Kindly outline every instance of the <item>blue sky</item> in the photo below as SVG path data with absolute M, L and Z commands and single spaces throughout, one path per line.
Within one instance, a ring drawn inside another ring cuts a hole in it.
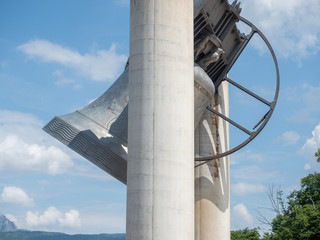
M 123 70 L 129 51 L 129 4 L 127 0 L 90 1 L 86 0 L 52 1 L 32 0 L 28 1 L 2 0 L 0 4 L 0 188 L 0 211 L 15 222 L 19 228 L 34 230 L 61 231 L 69 233 L 125 232 L 126 187 L 42 131 L 42 127 L 55 116 L 71 112 L 86 105 L 104 92 Z M 281 89 L 277 107 L 268 125 L 256 139 L 240 151 L 231 156 L 231 224 L 233 229 L 258 226 L 268 228 L 259 224 L 256 210 L 270 205 L 266 193 L 270 185 L 280 186 L 286 194 L 299 186 L 299 179 L 309 173 L 320 170 L 313 156 L 316 149 L 320 147 L 320 57 L 319 53 L 320 45 L 320 2 L 316 0 L 305 1 L 301 0 L 242 0 L 242 14 L 260 28 L 269 39 L 278 57 L 281 75 Z M 229 76 L 268 99 L 272 100 L 275 83 L 275 74 L 270 55 L 259 39 L 254 39 L 236 63 Z M 230 116 L 249 128 L 253 126 L 265 112 L 265 107 L 236 89 L 230 87 Z M 240 142 L 244 135 L 231 127 L 230 141 L 233 146 Z M 271 213 L 265 212 L 266 216 L 272 217 Z

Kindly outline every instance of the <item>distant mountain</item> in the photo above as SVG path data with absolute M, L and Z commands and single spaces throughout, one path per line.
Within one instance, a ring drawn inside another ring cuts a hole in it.
M 52 232 L 31 231 L 25 230 L 19 230 L 13 222 L 8 219 L 4 215 L 0 213 L 0 240 L 125 240 L 125 234 L 80 234 L 70 235 L 62 233 Z
M 0 233 L 0 239 L 3 240 L 125 240 L 125 234 L 91 234 L 93 235 L 85 234 L 81 234 L 71 235 L 60 233 L 47 232 L 33 231 L 17 231 L 15 232 L 6 232 Z
M 0 232 L 9 232 L 16 231 L 17 229 L 16 225 L 13 222 L 6 218 L 6 216 L 0 213 Z

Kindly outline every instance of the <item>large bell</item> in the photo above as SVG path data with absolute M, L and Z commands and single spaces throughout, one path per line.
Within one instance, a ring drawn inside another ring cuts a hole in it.
M 240 5 L 236 0 L 230 5 L 227 0 L 195 0 L 194 5 L 194 115 L 195 128 L 206 109 L 248 134 L 249 138 L 231 150 L 227 149 L 223 152 L 208 156 L 196 156 L 195 161 L 208 161 L 226 156 L 240 149 L 257 136 L 265 126 L 272 114 L 278 97 L 279 87 L 279 72 L 277 62 L 271 46 L 261 32 L 252 24 L 239 15 L 241 11 Z M 126 184 L 127 158 L 128 105 L 129 99 L 128 94 L 129 67 L 127 66 L 123 73 L 105 93 L 95 101 L 87 106 L 75 112 L 62 116 L 56 117 L 45 126 L 44 130 L 96 165 L 122 182 Z M 266 43 L 275 62 L 277 77 L 277 85 L 274 100 L 269 102 L 228 78 L 227 74 L 256 32 Z M 250 131 L 230 119 L 224 114 L 218 112 L 209 104 L 223 79 L 227 81 L 248 94 L 268 105 L 270 109 L 254 127 L 255 131 Z M 253 29 L 249 35 L 241 34 L 236 25 L 239 19 Z
M 127 151 L 128 110 L 129 104 L 128 90 L 129 72 L 127 67 L 122 74 L 106 92 L 95 101 L 81 109 L 69 114 L 57 117 L 50 121 L 44 128 L 44 130 L 75 151 L 120 181 L 126 184 L 127 164 Z M 203 69 L 195 64 L 194 69 L 194 105 L 195 127 L 196 127 L 203 113 L 213 97 L 215 92 L 215 88 L 212 81 Z

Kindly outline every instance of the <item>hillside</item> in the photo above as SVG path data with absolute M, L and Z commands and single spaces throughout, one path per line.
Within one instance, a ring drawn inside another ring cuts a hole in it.
M 71 235 L 60 233 L 46 232 L 34 231 L 36 232 L 28 231 L 17 231 L 13 232 L 0 232 L 0 240 L 125 240 L 125 234 L 95 234 L 89 235 L 81 234 Z
M 125 240 L 125 234 L 82 234 L 70 235 L 62 233 L 51 232 L 31 231 L 18 230 L 14 223 L 12 222 L 0 213 L 0 240 Z
M 16 231 L 17 229 L 17 228 L 13 222 L 6 218 L 6 216 L 0 213 L 0 232 L 7 232 Z M 1 238 L 0 240 L 2 240 Z

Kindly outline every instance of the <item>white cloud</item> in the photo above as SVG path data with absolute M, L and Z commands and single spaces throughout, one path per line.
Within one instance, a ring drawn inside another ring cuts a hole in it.
M 274 141 L 277 143 L 279 143 L 285 146 L 292 145 L 296 144 L 300 139 L 300 135 L 297 132 L 293 131 L 289 131 L 285 132 Z
M 304 167 L 306 171 L 307 170 L 314 170 L 318 168 L 319 168 L 319 163 L 316 162 L 316 158 L 314 155 L 318 148 L 320 148 L 320 121 L 319 123 L 314 129 L 312 132 L 312 137 L 308 138 L 299 152 L 307 161 L 307 162 Z
M 19 139 L 19 137 L 15 135 L 8 135 L 0 144 L 0 170 L 12 170 L 12 169 L 24 171 L 45 171 L 52 175 L 60 174 L 65 172 L 73 166 L 73 162 L 68 155 L 58 148 L 54 146 L 47 146 L 36 144 L 29 144 Z
M 36 39 L 28 42 L 17 47 L 17 49 L 23 52 L 31 58 L 37 58 L 45 62 L 53 62 L 61 64 L 66 67 L 76 70 L 80 74 L 93 80 L 98 81 L 108 81 L 113 80 L 119 74 L 127 60 L 127 57 L 124 55 L 118 55 L 116 52 L 116 48 L 114 44 L 107 50 L 97 50 L 91 54 L 85 54 L 83 55 L 76 51 L 60 45 L 52 43 L 46 40 Z
M 241 196 L 254 193 L 258 193 L 265 192 L 266 190 L 265 186 L 261 184 L 253 184 L 242 182 L 235 184 L 232 185 L 231 189 L 233 193 L 237 196 Z
M 74 227 L 80 227 L 81 225 L 80 215 L 78 211 L 74 210 L 70 210 L 70 211 L 65 213 L 63 218 L 59 219 L 59 222 L 61 226 L 73 228 Z
M 55 139 L 42 130 L 44 123 L 31 114 L 17 112 L 4 110 L 0 110 L 0 171 L 14 171 L 34 172 L 47 173 L 53 175 L 67 173 L 71 175 L 97 179 L 102 180 L 108 180 L 115 181 L 115 179 L 101 170 L 97 175 L 96 166 L 86 160 L 78 161 L 75 165 L 72 159 L 79 159 L 78 155 L 70 149 L 63 145 Z
M 42 214 L 37 213 L 39 212 L 34 212 L 28 211 L 26 214 L 26 218 L 25 218 L 27 225 L 31 227 L 46 226 L 53 226 L 60 225 L 61 227 L 76 228 L 81 227 L 81 222 L 80 215 L 78 211 L 73 209 L 67 212 L 63 213 L 59 211 L 56 207 L 52 206 L 51 206 Z
M 29 114 L 3 110 L 0 110 L 0 171 L 7 171 L 11 170 L 28 171 L 45 172 L 52 175 L 64 173 L 73 166 L 73 163 L 70 156 L 60 149 L 53 141 L 54 139 L 50 138 L 41 128 L 43 127 L 43 123 L 34 116 Z
M 306 140 L 304 144 L 300 150 L 299 149 L 299 154 L 303 157 L 305 158 L 306 162 L 304 166 L 304 169 L 307 171 L 318 171 L 319 169 L 319 165 L 320 165 L 317 161 L 315 156 L 314 155 L 316 151 L 320 148 L 320 122 L 319 122 L 312 132 L 312 136 Z
M 276 53 L 283 57 L 290 57 L 298 60 L 311 54 L 316 54 L 320 48 L 320 43 L 319 39 L 320 35 L 320 15 L 318 14 L 320 10 L 320 2 L 317 0 L 310 0 L 306 1 L 298 0 L 242 0 L 242 15 L 255 24 L 259 28 L 262 30 L 276 50 Z
M 28 196 L 23 189 L 17 187 L 11 186 L 7 187 L 4 187 L 4 188 L 1 195 L 1 200 L 2 202 L 20 204 L 26 206 L 30 206 L 34 204 L 34 203 L 33 199 Z
M 319 123 L 312 132 L 312 137 L 306 140 L 305 144 L 303 145 L 302 150 L 304 152 L 308 155 L 312 155 L 310 156 L 314 157 L 314 153 L 316 152 L 319 147 L 320 149 L 320 123 Z
M 243 203 L 240 203 L 233 207 L 232 218 L 233 222 L 237 222 L 238 227 L 242 227 L 241 228 L 250 226 L 251 225 L 254 223 L 254 219 L 253 217 L 248 211 L 246 207 Z

